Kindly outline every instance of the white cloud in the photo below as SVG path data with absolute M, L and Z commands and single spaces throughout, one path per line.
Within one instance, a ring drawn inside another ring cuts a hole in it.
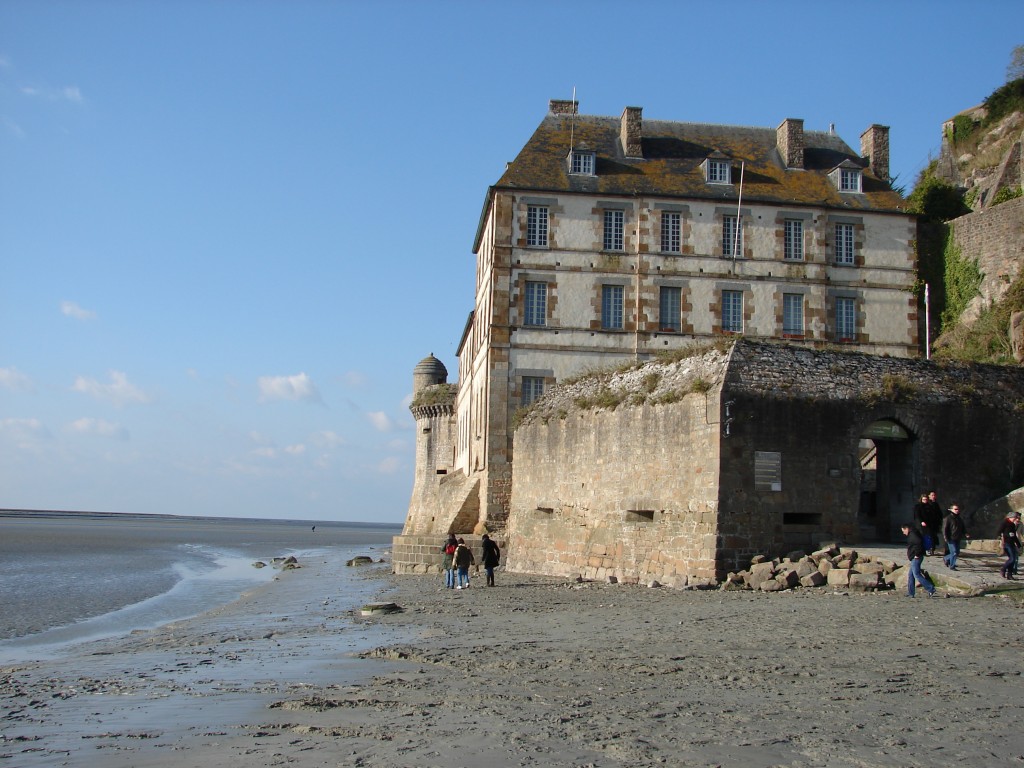
M 16 122 L 8 116 L 3 116 L 0 120 L 2 120 L 3 124 L 8 132 L 15 137 L 20 139 L 25 137 L 26 134 L 23 128 Z
M 0 430 L 10 433 L 19 433 L 29 435 L 46 436 L 48 434 L 41 421 L 35 418 L 5 418 L 0 421 Z
M 412 402 L 414 397 L 413 393 L 409 393 L 402 399 L 401 404 L 403 410 L 408 410 Z
M 258 456 L 258 457 L 272 459 L 276 457 L 276 450 L 270 446 L 262 446 L 251 451 L 251 455 Z
M 298 456 L 304 454 L 306 450 L 306 446 L 303 444 L 293 444 L 295 445 L 286 446 L 284 450 L 287 453 L 294 456 Z
M 121 425 L 104 420 L 87 417 L 83 417 L 72 422 L 68 426 L 69 431 L 84 435 L 101 437 L 119 440 L 128 440 L 130 435 L 127 429 Z
M 301 401 L 315 403 L 322 403 L 321 395 L 305 372 L 290 376 L 267 376 L 258 378 L 258 384 L 261 402 L 277 400 Z
M 40 420 L 33 418 L 5 418 L 0 420 L 0 436 L 10 439 L 20 449 L 35 450 L 40 442 L 51 437 L 49 431 Z
M 365 387 L 368 382 L 368 378 L 364 373 L 357 371 L 349 371 L 342 375 L 342 380 L 347 387 L 354 389 L 360 389 Z
M 96 315 L 94 311 L 84 309 L 74 301 L 62 301 L 60 307 L 63 315 L 79 320 L 90 320 L 95 319 Z
M 367 416 L 374 428 L 381 432 L 390 432 L 394 427 L 393 421 L 391 419 L 386 413 L 380 411 L 367 413 Z
M 75 86 L 53 87 L 44 87 L 40 88 L 29 86 L 25 86 L 20 89 L 22 94 L 31 98 L 36 98 L 48 101 L 65 101 L 77 104 L 85 103 L 79 87 Z
M 104 384 L 94 379 L 81 376 L 77 376 L 72 390 L 90 395 L 98 399 L 112 401 L 116 406 L 121 406 L 131 403 L 146 403 L 150 401 L 150 397 L 128 381 L 126 374 L 119 371 L 110 371 L 110 384 Z
M 376 469 L 379 474 L 390 475 L 396 474 L 401 468 L 401 462 L 399 458 L 395 457 L 387 457 L 378 463 Z
M 335 448 L 345 444 L 345 440 L 341 435 L 329 430 L 323 430 L 310 436 L 310 440 L 317 448 Z
M 34 391 L 34 386 L 30 378 L 13 367 L 11 368 L 0 368 L 0 386 L 14 392 L 30 392 Z

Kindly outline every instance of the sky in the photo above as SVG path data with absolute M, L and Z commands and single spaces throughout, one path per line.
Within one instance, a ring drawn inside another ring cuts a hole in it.
M 1017 2 L 632 2 L 449 2 L 242 0 L 0 0 L 0 507 L 402 523 L 413 482 L 415 429 L 409 409 L 414 365 L 433 352 L 457 378 L 456 347 L 473 301 L 475 259 L 471 249 L 485 194 L 545 116 L 549 100 L 577 97 L 583 114 L 619 116 L 625 106 L 641 106 L 644 118 L 773 127 L 787 117 L 804 118 L 806 130 L 835 130 L 857 151 L 861 132 L 874 122 L 891 126 L 891 171 L 907 189 L 939 148 L 942 122 L 1003 85 L 1012 47 L 1024 43 L 1024 4 Z

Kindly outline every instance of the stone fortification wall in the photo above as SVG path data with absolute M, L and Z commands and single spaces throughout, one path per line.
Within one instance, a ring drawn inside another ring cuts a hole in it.
M 905 450 L 910 472 L 903 487 L 890 488 L 892 519 L 879 521 L 877 534 L 884 539 L 909 516 L 916 497 L 922 491 L 936 490 L 943 506 L 957 502 L 969 517 L 976 509 L 1022 484 L 1024 477 L 1024 372 L 1022 368 L 880 357 L 854 353 L 814 352 L 786 346 L 740 342 L 733 352 L 722 396 L 732 403 L 733 428 L 723 450 L 721 502 L 724 541 L 737 549 L 738 561 L 773 542 L 777 551 L 816 545 L 825 537 L 856 541 L 853 512 L 857 509 L 857 453 L 860 437 L 872 422 L 887 419 L 903 425 L 913 436 L 906 444 L 880 443 L 883 450 Z M 781 492 L 756 489 L 752 455 L 757 450 L 781 453 L 782 471 Z M 739 541 L 730 526 L 747 535 Z M 796 512 L 789 526 L 783 520 Z
M 515 434 L 515 452 L 507 566 L 514 571 L 637 582 L 654 580 L 678 586 L 714 579 L 716 570 L 719 403 L 717 393 L 726 355 L 714 351 L 708 356 L 665 366 L 650 364 L 617 377 L 594 378 L 558 390 L 521 424 Z M 592 398 L 611 398 L 629 389 L 630 399 L 613 410 L 581 404 Z
M 443 555 L 441 548 L 448 536 L 424 535 L 402 535 L 393 537 L 392 555 L 394 572 L 398 574 L 438 574 L 440 579 L 443 571 Z M 473 552 L 476 565 L 470 569 L 471 578 L 478 573 L 482 574 L 482 537 L 466 534 L 460 536 Z M 492 535 L 492 538 L 501 550 L 504 560 L 505 540 Z
M 794 346 L 741 340 L 732 352 L 725 385 L 732 390 L 743 390 L 763 397 L 802 398 L 813 400 L 900 402 L 911 400 L 936 403 L 953 400 L 964 406 L 987 405 L 1012 412 L 1024 407 L 1024 370 L 1015 367 L 880 356 L 844 351 L 810 350 Z
M 954 241 L 964 259 L 976 260 L 983 277 L 979 296 L 971 301 L 960 320 L 971 324 L 979 315 L 982 310 L 1002 299 L 1009 285 L 1019 276 L 1024 258 L 1024 198 L 1017 198 L 972 214 L 965 215 L 950 222 Z

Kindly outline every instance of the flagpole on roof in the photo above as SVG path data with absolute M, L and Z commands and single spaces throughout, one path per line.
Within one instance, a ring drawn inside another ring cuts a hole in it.
M 576 113 L 576 87 L 573 86 L 570 117 L 570 157 L 573 150 L 574 142 L 574 125 Z
M 744 177 L 745 161 L 741 161 L 741 171 L 738 198 L 736 221 L 736 230 L 734 234 L 734 243 L 732 256 L 735 263 L 737 251 L 739 245 L 740 239 L 741 209 Z

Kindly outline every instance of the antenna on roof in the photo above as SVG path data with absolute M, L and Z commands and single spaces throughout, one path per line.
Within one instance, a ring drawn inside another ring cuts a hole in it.
M 576 88 L 574 85 L 570 110 L 570 157 L 573 150 L 574 142 L 574 125 L 576 113 Z

